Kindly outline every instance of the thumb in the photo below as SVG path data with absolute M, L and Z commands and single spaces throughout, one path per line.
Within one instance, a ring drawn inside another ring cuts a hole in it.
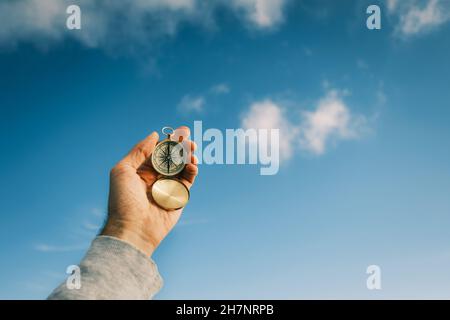
M 157 132 L 152 132 L 151 134 L 134 146 L 131 150 L 123 160 L 125 162 L 131 166 L 136 169 L 140 167 L 151 154 L 155 148 L 156 145 L 159 139 L 159 136 Z

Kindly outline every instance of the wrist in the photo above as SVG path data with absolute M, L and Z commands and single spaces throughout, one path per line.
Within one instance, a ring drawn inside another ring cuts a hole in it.
M 132 245 L 141 251 L 145 254 L 150 257 L 155 249 L 156 247 L 151 240 L 147 236 L 137 229 L 126 225 L 119 221 L 113 221 L 109 218 L 103 229 L 100 233 L 100 235 L 111 236 L 126 242 Z

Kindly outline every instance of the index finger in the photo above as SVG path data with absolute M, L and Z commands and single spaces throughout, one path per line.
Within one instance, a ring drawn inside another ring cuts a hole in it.
M 181 142 L 185 140 L 189 139 L 190 135 L 190 131 L 189 127 L 185 126 L 181 126 L 174 130 L 173 136 L 172 134 L 171 136 L 171 140 L 178 142 Z

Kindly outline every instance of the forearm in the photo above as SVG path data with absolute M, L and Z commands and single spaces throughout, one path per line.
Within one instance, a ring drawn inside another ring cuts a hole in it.
M 83 300 L 98 299 L 150 299 L 159 291 L 162 286 L 162 279 L 159 274 L 155 263 L 141 251 L 127 242 L 108 236 L 99 236 L 93 241 L 89 250 L 79 265 L 81 272 L 81 289 L 68 289 L 65 282 L 56 288 L 47 299 L 62 299 L 66 300 L 79 299 Z

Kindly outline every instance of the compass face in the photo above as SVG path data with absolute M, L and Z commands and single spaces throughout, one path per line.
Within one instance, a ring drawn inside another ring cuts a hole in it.
M 185 165 L 183 153 L 183 148 L 181 144 L 174 141 L 168 140 L 164 140 L 157 145 L 152 155 L 151 159 L 153 167 L 157 172 L 165 176 L 173 176 L 178 174 L 184 169 Z

